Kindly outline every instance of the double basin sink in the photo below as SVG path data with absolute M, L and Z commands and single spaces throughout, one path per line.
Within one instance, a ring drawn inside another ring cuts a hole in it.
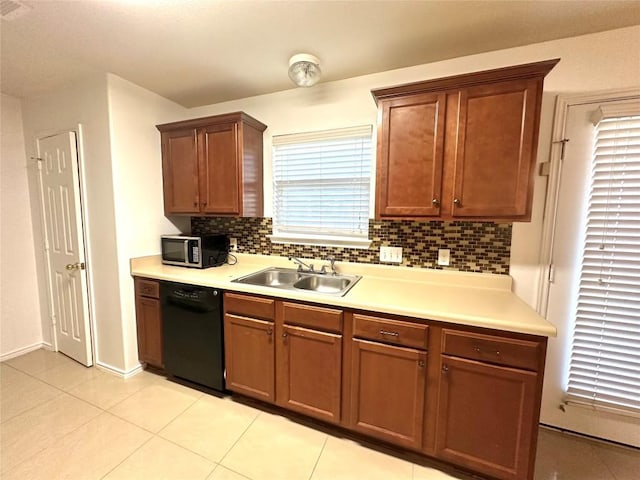
M 343 296 L 360 280 L 361 276 L 323 273 L 308 272 L 285 268 L 272 267 L 232 280 L 233 282 L 296 291 L 304 291 L 335 296 Z

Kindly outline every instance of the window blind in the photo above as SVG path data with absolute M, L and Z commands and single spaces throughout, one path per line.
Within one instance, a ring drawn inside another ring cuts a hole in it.
M 568 402 L 585 403 L 600 408 L 625 412 L 634 415 L 640 414 L 640 115 L 626 116 L 600 119 L 596 127 L 593 164 L 582 265 L 578 294 L 576 318 L 568 380 Z
M 372 155 L 371 126 L 273 137 L 273 176 L 274 188 L 273 231 L 274 237 L 298 238 L 298 243 L 336 243 L 367 240 L 368 230 L 370 186 L 370 167 Z

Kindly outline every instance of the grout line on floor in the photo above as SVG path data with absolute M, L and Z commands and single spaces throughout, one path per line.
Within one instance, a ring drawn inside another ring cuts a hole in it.
M 308 480 L 311 480 L 314 474 L 320 459 L 324 451 L 324 450 L 329 438 L 329 435 L 325 434 L 325 439 L 323 443 L 322 447 L 314 465 L 311 473 Z
M 261 414 L 261 412 L 258 412 L 254 418 L 239 436 L 236 440 L 220 459 L 219 463 L 221 466 L 223 461 L 230 452 L 233 449 L 255 422 L 257 419 Z
M 153 434 L 149 439 L 142 443 L 139 447 L 135 449 L 128 455 L 124 458 L 116 465 L 110 470 L 101 477 L 99 478 L 103 479 L 113 472 L 115 470 L 128 459 L 152 440 L 153 440 L 154 436 Z M 110 412 L 105 412 L 108 413 Z

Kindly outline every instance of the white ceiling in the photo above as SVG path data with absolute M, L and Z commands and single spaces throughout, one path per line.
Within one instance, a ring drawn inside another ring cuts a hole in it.
M 13 21 L 1 20 L 1 92 L 20 97 L 39 94 L 93 72 L 111 72 L 187 107 L 197 106 L 293 88 L 287 76 L 288 58 L 296 52 L 312 53 L 320 58 L 324 82 L 487 51 L 640 24 L 640 0 L 496 1 L 352 1 L 86 0 L 25 0 L 32 10 Z

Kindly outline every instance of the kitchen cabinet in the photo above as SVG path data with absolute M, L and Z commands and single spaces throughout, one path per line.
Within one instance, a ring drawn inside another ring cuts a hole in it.
M 376 218 L 399 218 L 433 220 L 469 220 L 530 221 L 542 94 L 544 77 L 559 60 L 536 63 L 444 78 L 376 90 L 372 92 L 379 108 L 376 192 Z
M 165 214 L 215 215 L 220 216 L 261 216 L 263 211 L 263 135 L 266 125 L 241 112 L 176 122 L 156 126 L 161 133 L 164 200 Z
M 159 282 L 155 280 L 145 279 L 136 277 L 134 281 L 136 320 L 139 360 L 147 365 L 159 368 L 163 368 L 162 343 L 162 324 L 159 294 Z
M 442 338 L 443 350 L 440 360 L 441 379 L 439 395 L 436 441 L 436 457 L 500 479 L 517 479 L 532 478 L 535 453 L 541 384 L 541 363 L 545 357 L 541 343 L 444 329 Z
M 225 331 L 226 387 L 233 392 L 252 397 L 424 455 L 430 456 L 476 473 L 500 479 L 533 479 L 546 344 L 546 338 L 359 311 L 252 295 L 227 292 L 224 297 Z
M 277 402 L 280 406 L 330 422 L 338 424 L 341 420 L 342 345 L 342 310 L 285 302 L 279 302 L 282 321 L 281 333 L 277 350 Z
M 275 303 L 273 299 L 235 294 L 225 293 L 224 302 L 224 333 L 225 347 L 226 389 L 271 403 L 275 402 L 275 380 L 274 307 Z
M 355 314 L 353 318 L 353 334 L 356 338 L 352 339 L 351 404 L 350 426 L 355 430 L 392 443 L 420 450 L 422 439 L 427 355 L 426 351 L 428 326 Z

